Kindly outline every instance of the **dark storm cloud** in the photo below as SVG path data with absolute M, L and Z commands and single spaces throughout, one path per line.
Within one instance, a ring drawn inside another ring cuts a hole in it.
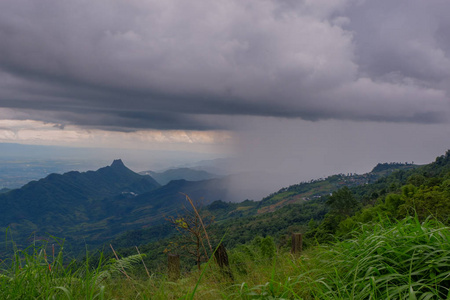
M 384 76 L 388 74 L 398 74 L 402 76 L 422 80 L 431 85 L 442 80 L 448 80 L 450 73 L 450 20 L 447 16 L 450 12 L 450 3 L 446 1 L 430 1 L 410 0 L 395 1 L 382 0 L 378 1 L 366 1 L 363 5 L 351 7 L 348 11 L 348 16 L 352 22 L 346 27 L 354 32 L 357 45 L 357 61 L 361 69 L 372 76 Z
M 0 107 L 13 109 L 20 112 L 20 117 L 51 122 L 126 131 L 144 128 L 171 129 L 212 129 L 233 128 L 235 119 L 226 116 L 246 115 L 299 118 L 307 120 L 338 119 L 373 121 L 436 123 L 448 121 L 450 74 L 450 22 L 447 17 L 450 12 L 450 2 L 442 0 L 363 1 L 341 0 L 302 1 L 272 0 L 183 1 L 179 0 L 157 1 L 105 1 L 6 0 L 0 2 Z

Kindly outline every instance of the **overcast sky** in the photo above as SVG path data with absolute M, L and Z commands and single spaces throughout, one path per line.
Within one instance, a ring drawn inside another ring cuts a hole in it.
M 109 147 L 164 148 L 241 156 L 245 157 L 239 165 L 299 174 L 294 178 L 327 175 L 337 172 L 362 172 L 378 161 L 414 160 L 420 162 L 429 162 L 450 147 L 450 1 L 446 0 L 191 0 L 72 0 L 1 0 L 0 5 L 0 142 Z

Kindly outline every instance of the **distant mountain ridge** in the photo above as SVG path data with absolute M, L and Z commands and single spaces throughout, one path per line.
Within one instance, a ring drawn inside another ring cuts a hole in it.
M 163 172 L 143 171 L 138 174 L 145 175 L 149 175 L 156 180 L 159 184 L 164 185 L 168 184 L 171 180 L 176 180 L 199 181 L 212 179 L 221 177 L 203 170 L 196 170 L 189 168 L 176 168 L 174 169 L 170 169 Z
M 163 186 L 159 185 L 150 175 L 140 175 L 127 168 L 121 160 L 115 160 L 110 166 L 101 168 L 96 171 L 80 172 L 74 171 L 63 174 L 51 174 L 41 180 L 29 182 L 21 188 L 5 192 L 0 194 L 0 231 L 7 231 L 12 232 L 15 242 L 24 246 L 29 245 L 29 238 L 38 240 L 47 238 L 51 235 L 66 239 L 69 245 L 78 250 L 86 243 L 90 245 L 96 245 L 112 239 L 125 231 L 143 228 L 165 222 L 165 218 L 171 215 L 175 215 L 183 209 L 188 203 L 182 193 L 186 193 L 193 199 L 206 205 L 214 201 L 226 198 L 228 190 L 228 182 L 224 179 L 213 179 L 198 181 L 174 180 Z
M 74 171 L 63 174 L 51 174 L 40 180 L 30 182 L 19 189 L 13 190 L 0 194 L 0 228 L 5 230 L 8 226 L 16 233 L 16 237 L 26 236 L 34 232 L 40 235 L 50 234 L 63 236 L 68 228 L 75 228 L 81 224 L 98 220 L 96 207 L 100 206 L 103 198 L 126 193 L 141 194 L 161 187 L 152 177 L 139 175 L 126 167 L 120 159 L 114 161 L 111 165 L 94 171 L 81 172 Z
M 403 163 L 395 162 L 392 162 L 388 163 L 379 163 L 372 169 L 371 173 L 380 173 L 384 171 L 392 171 L 390 172 L 400 169 L 406 169 L 415 168 L 413 167 L 417 166 L 412 163 Z

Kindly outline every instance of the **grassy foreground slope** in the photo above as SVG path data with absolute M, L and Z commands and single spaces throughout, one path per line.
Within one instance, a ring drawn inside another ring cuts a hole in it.
M 162 273 L 147 273 L 139 254 L 118 260 L 100 261 L 94 268 L 88 264 L 76 268 L 72 265 L 67 266 L 62 263 L 62 253 L 52 255 L 39 248 L 30 254 L 16 252 L 14 262 L 1 262 L 0 285 L 0 298 L 5 299 L 444 299 L 449 297 L 450 277 L 450 229 L 441 223 L 429 220 L 421 223 L 417 218 L 410 217 L 398 222 L 385 220 L 375 224 L 359 226 L 350 239 L 312 248 L 304 252 L 302 256 L 293 256 L 283 249 L 276 249 L 271 238 L 257 239 L 250 243 L 236 248 L 229 252 L 232 278 L 226 272 L 222 272 L 212 260 L 204 264 L 202 273 L 195 270 L 172 282 Z

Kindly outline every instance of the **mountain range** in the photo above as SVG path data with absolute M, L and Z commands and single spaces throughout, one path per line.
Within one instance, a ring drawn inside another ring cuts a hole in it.
M 207 204 L 226 196 L 227 190 L 226 181 L 219 179 L 215 179 L 193 182 L 182 180 L 174 180 L 163 187 L 150 176 L 146 175 L 140 175 L 127 168 L 121 160 L 115 160 L 111 165 L 94 171 L 80 172 L 73 171 L 63 174 L 51 174 L 41 180 L 29 182 L 21 188 L 0 193 L 0 228 L 3 232 L 8 230 L 12 235 L 16 243 L 25 246 L 32 240 L 44 240 L 50 236 L 66 238 L 75 249 L 86 243 L 92 245 L 96 245 L 113 238 L 129 230 L 147 227 L 163 222 L 168 215 L 175 214 L 183 209 L 183 205 L 187 203 L 182 193 L 189 194 L 193 199 L 197 199 Z

